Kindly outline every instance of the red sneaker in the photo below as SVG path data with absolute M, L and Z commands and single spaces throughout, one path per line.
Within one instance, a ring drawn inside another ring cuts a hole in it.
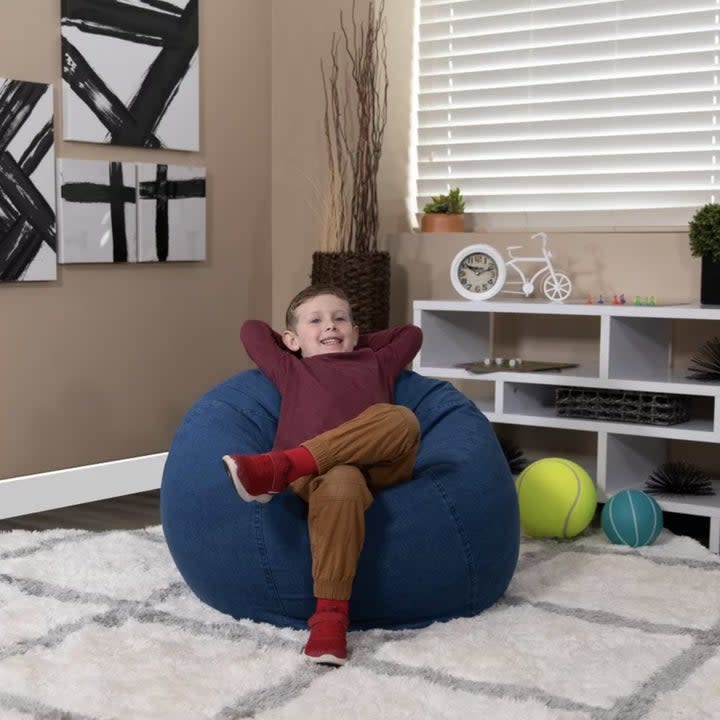
M 310 635 L 303 652 L 313 663 L 341 666 L 347 661 L 347 646 L 346 635 L 349 622 L 347 614 L 339 610 L 324 610 L 313 614 L 307 622 L 310 629 Z
M 247 502 L 256 501 L 262 503 L 268 503 L 274 495 L 283 490 L 288 484 L 288 476 L 291 464 L 288 458 L 280 452 L 272 452 L 256 455 L 226 455 L 222 457 L 223 464 L 238 494 Z

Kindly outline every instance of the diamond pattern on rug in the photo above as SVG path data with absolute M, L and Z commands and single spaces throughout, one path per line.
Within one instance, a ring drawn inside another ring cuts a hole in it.
M 0 679 L 17 694 L 33 695 L 40 703 L 56 706 L 67 712 L 99 717 L 163 720 L 176 720 L 180 718 L 209 718 L 220 712 L 225 704 L 244 694 L 262 689 L 268 679 L 268 649 L 251 640 L 228 640 L 221 637 L 196 635 L 175 627 L 152 623 L 140 623 L 132 619 L 118 627 L 89 626 L 81 629 L 53 648 L 36 647 L 22 657 L 11 657 L 0 661 Z M 275 681 L 288 677 L 304 662 L 299 652 L 274 648 L 272 652 L 272 674 Z
M 168 613 L 176 617 L 188 620 L 192 620 L 203 623 L 214 624 L 229 624 L 234 625 L 238 622 L 229 615 L 222 613 L 203 603 L 198 602 L 197 598 L 185 592 L 178 595 L 172 595 L 156 605 L 156 610 Z
M 81 535 L 75 542 L 81 545 L 73 551 L 72 544 L 65 542 L 34 554 L 32 564 L 23 557 L 5 559 L 2 564 L 3 572 L 18 578 L 32 579 L 78 591 L 119 599 L 143 600 L 155 590 L 165 587 L 173 582 L 183 582 L 171 560 L 166 546 L 139 533 L 114 532 Z
M 304 694 L 292 700 L 284 706 L 255 715 L 256 720 L 298 720 L 305 717 L 314 720 L 366 720 L 370 718 L 431 718 L 435 720 L 456 720 L 460 718 L 510 718 L 526 720 L 591 720 L 591 715 L 581 711 L 548 708 L 543 702 L 535 700 L 519 700 L 508 697 L 479 696 L 473 693 L 431 682 L 419 677 L 379 676 L 367 670 L 346 665 L 342 669 L 319 678 Z M 392 698 L 392 704 L 388 705 L 388 698 Z
M 633 548 L 623 545 L 617 545 L 610 543 L 604 533 L 596 532 L 591 532 L 563 542 L 570 543 L 576 549 L 588 548 L 595 549 L 604 553 L 613 552 L 624 554 L 638 555 L 650 558 L 664 558 L 669 556 L 676 560 L 696 560 L 700 562 L 720 565 L 720 555 L 711 554 L 705 547 L 692 538 L 685 536 L 678 536 L 671 534 L 668 530 L 663 530 L 658 538 L 652 545 Z
M 414 630 L 353 632 L 349 634 L 350 662 L 337 671 L 308 663 L 301 653 L 308 632 L 232 618 L 202 604 L 182 581 L 173 564 L 158 527 L 138 531 L 95 533 L 65 531 L 0 533 L 0 719 L 5 720 L 53 719 L 84 720 L 234 720 L 241 717 L 385 720 L 403 717 L 433 718 L 480 717 L 499 720 L 699 720 L 719 717 L 720 620 L 716 621 L 720 559 L 694 541 L 665 534 L 654 547 L 635 549 L 610 545 L 601 532 L 590 532 L 572 541 L 524 540 L 518 570 L 505 598 L 480 615 Z
M 516 573 L 508 591 L 511 596 L 522 598 L 533 603 L 546 602 L 561 606 L 606 611 L 639 621 L 708 630 L 720 620 L 720 602 L 709 606 L 706 601 L 707 593 L 720 599 L 720 573 L 685 565 L 665 565 L 659 577 L 657 564 L 637 555 L 617 555 L 610 564 L 604 556 L 565 552 L 545 562 L 538 563 Z
M 647 716 L 647 720 L 717 720 L 720 716 L 720 691 L 718 683 L 720 676 L 720 652 L 716 650 L 712 656 L 698 668 L 676 689 L 660 695 Z
M 629 693 L 662 666 L 691 645 L 692 639 L 686 636 L 655 634 L 628 628 L 619 633 L 617 628 L 531 607 L 497 607 L 487 611 L 477 619 L 463 619 L 435 625 L 412 639 L 386 642 L 378 651 L 376 658 L 415 667 L 432 667 L 456 677 L 483 683 L 521 685 L 576 702 L 609 709 L 618 698 Z
M 17 587 L 4 585 L 0 585 L 0 627 L 2 631 L 0 635 L 0 656 L 9 650 L 14 643 L 31 641 L 41 638 L 60 626 L 75 623 L 107 610 L 109 606 L 95 603 L 80 604 L 63 602 L 54 598 L 29 596 Z
M 1 557 L 5 557 L 26 550 L 37 548 L 45 544 L 51 544 L 60 540 L 67 539 L 73 539 L 87 535 L 86 531 L 78 530 L 59 529 L 40 532 L 32 531 L 14 531 L 2 533 Z

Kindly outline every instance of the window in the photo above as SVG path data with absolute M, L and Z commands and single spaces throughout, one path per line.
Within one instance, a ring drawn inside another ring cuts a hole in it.
M 466 200 L 466 211 L 475 213 L 477 228 L 684 226 L 699 206 L 720 199 L 720 175 L 717 164 L 720 33 L 720 0 L 418 0 L 417 57 L 417 207 L 419 212 L 430 197 L 459 185 Z

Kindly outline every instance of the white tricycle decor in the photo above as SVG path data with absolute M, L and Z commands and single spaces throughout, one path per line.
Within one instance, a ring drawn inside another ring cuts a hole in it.
M 572 282 L 566 273 L 556 270 L 552 263 L 552 253 L 547 247 L 547 234 L 541 231 L 530 238 L 542 240 L 542 256 L 514 256 L 513 251 L 522 250 L 524 246 L 512 246 L 507 248 L 508 260 L 504 260 L 496 249 L 489 245 L 477 244 L 466 247 L 456 255 L 451 265 L 450 275 L 453 287 L 461 296 L 471 300 L 487 300 L 501 292 L 529 296 L 533 293 L 536 283 L 541 283 L 543 293 L 551 302 L 562 302 L 570 296 L 572 289 Z M 520 264 L 540 263 L 540 267 L 534 273 L 526 275 Z M 507 280 L 510 268 L 520 279 Z

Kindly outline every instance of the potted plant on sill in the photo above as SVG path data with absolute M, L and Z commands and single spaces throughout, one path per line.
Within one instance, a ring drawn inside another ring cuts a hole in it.
M 692 256 L 701 258 L 701 295 L 700 300 L 702 305 L 720 305 L 720 204 L 710 202 L 698 210 L 693 217 L 689 225 L 689 241 Z
M 363 333 L 387 328 L 389 324 L 390 282 L 390 254 L 378 249 L 378 201 L 377 178 L 387 115 L 388 84 L 386 58 L 384 0 L 377 3 L 371 0 L 364 20 L 357 20 L 353 1 L 350 28 L 346 24 L 340 11 L 340 32 L 332 35 L 329 63 L 320 62 L 324 97 L 324 128 L 328 165 L 328 189 L 323 204 L 325 224 L 322 250 L 313 253 L 311 279 L 312 284 L 334 284 L 343 288 L 350 299 L 355 320 Z
M 464 215 L 465 203 L 459 188 L 453 188 L 446 194 L 433 196 L 431 202 L 425 205 L 423 209 L 424 214 L 421 220 L 421 232 L 464 232 Z

